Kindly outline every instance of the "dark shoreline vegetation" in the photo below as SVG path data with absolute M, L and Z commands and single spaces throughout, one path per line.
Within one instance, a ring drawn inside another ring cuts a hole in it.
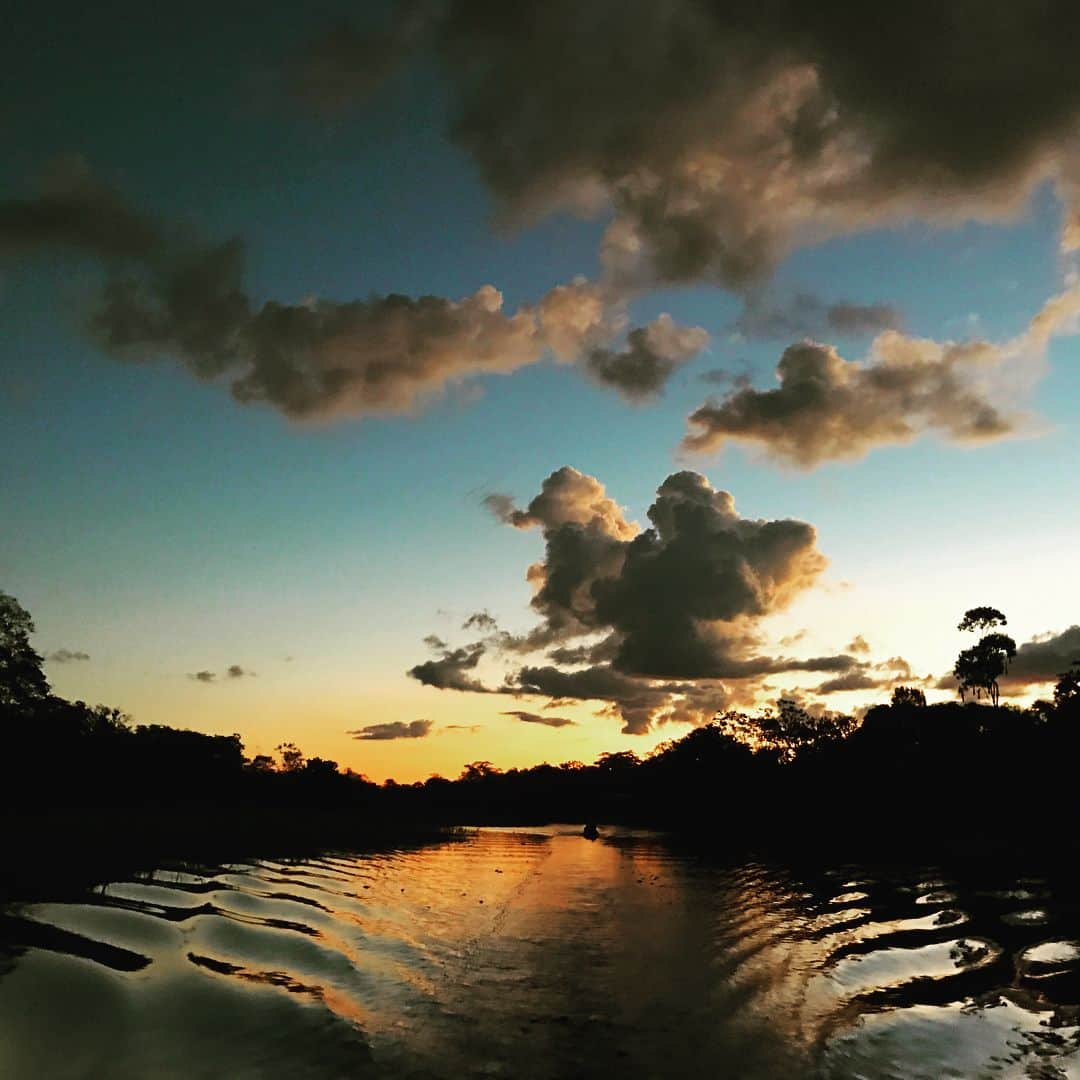
M 360 850 L 448 838 L 458 826 L 592 821 L 659 828 L 695 844 L 732 852 L 779 848 L 802 856 L 1036 859 L 1071 859 L 1080 853 L 1074 786 L 1080 754 L 1080 665 L 1061 675 L 1052 698 L 1025 708 L 979 702 L 982 694 L 997 702 L 997 677 L 1007 665 L 1011 640 L 995 631 L 958 661 L 961 689 L 975 692 L 978 700 L 927 705 L 920 689 L 898 687 L 890 703 L 874 706 L 861 718 L 813 715 L 790 700 L 755 715 L 731 711 L 640 758 L 632 751 L 604 754 L 592 765 L 574 762 L 503 771 L 488 761 L 470 763 L 455 781 L 436 776 L 420 783 L 379 785 L 326 759 L 308 758 L 293 744 L 278 746 L 278 757 L 247 757 L 238 735 L 210 735 L 158 725 L 136 725 L 118 710 L 52 696 L 29 638 L 31 619 L 15 600 L 0 593 L 0 715 L 7 733 L 6 781 L 0 794 L 0 898 L 55 886 L 54 874 L 100 881 L 116 869 L 180 861 L 231 861 L 255 854 L 298 857 L 332 849 Z M 999 613 L 983 608 L 964 616 L 975 627 L 998 626 Z

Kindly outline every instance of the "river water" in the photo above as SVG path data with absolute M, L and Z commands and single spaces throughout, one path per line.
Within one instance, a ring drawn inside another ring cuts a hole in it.
M 435 846 L 377 854 L 335 855 L 298 863 L 263 861 L 191 871 L 160 870 L 113 882 L 75 898 L 0 908 L 0 1077 L 22 1078 L 583 1077 L 955 1077 L 1080 1078 L 1080 889 L 1059 878 L 955 876 L 940 868 L 794 867 L 767 861 L 730 861 L 687 853 L 653 835 L 617 830 L 590 842 L 575 827 L 481 831 Z

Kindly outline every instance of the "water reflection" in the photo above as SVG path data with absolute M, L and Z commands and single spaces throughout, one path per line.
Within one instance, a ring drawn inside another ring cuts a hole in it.
M 925 867 L 903 871 L 841 866 L 812 872 L 764 862 L 729 864 L 677 849 L 648 834 L 607 830 L 594 842 L 569 827 L 529 831 L 485 830 L 466 839 L 419 850 L 328 856 L 293 866 L 269 861 L 188 871 L 157 870 L 63 902 L 35 903 L 0 912 L 0 1075 L 24 1077 L 583 1076 L 886 1077 L 1080 1077 L 1080 895 L 1072 884 L 1041 879 L 979 880 Z

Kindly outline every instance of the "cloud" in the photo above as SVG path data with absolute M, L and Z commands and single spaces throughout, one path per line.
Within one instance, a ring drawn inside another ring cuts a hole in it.
M 1019 337 L 1002 345 L 981 341 L 939 343 L 887 330 L 874 339 L 867 362 L 846 361 L 832 346 L 807 341 L 786 348 L 777 368 L 778 387 L 762 391 L 740 384 L 722 398 L 710 401 L 691 414 L 682 449 L 694 453 L 716 452 L 732 440 L 757 446 L 769 457 L 799 468 L 812 468 L 826 461 L 859 459 L 877 447 L 905 444 L 930 431 L 962 443 L 988 442 L 1018 433 L 1026 417 L 1015 409 L 1016 400 L 1040 361 L 1050 336 L 1074 326 L 1080 309 L 1080 286 L 1074 285 L 1048 301 Z
M 256 673 L 237 664 L 232 664 L 226 670 L 225 675 L 228 680 L 236 680 L 247 677 L 254 677 Z M 206 684 L 216 683 L 217 679 L 217 673 L 209 670 L 204 670 L 194 673 L 189 673 L 188 678 Z
M 627 281 L 713 279 L 739 289 L 760 282 L 794 246 L 915 219 L 937 224 L 971 219 L 1000 220 L 1014 215 L 1039 183 L 1053 181 L 1066 201 L 1077 197 L 1080 86 L 1070 46 L 1080 31 L 1080 14 L 1066 0 L 1053 0 L 1034 9 L 999 3 L 978 8 L 977 17 L 948 5 L 895 5 L 889 9 L 809 6 L 789 0 L 773 4 L 604 0 L 585 6 L 564 1 L 503 9 L 496 20 L 482 3 L 452 1 L 432 40 L 451 89 L 451 135 L 473 159 L 507 215 L 529 220 L 554 209 L 611 210 L 604 255 L 612 277 Z
M 293 305 L 270 301 L 256 308 L 241 287 L 242 249 L 234 244 L 208 250 L 173 268 L 164 280 L 127 278 L 113 281 L 93 322 L 93 331 L 106 348 L 135 359 L 164 354 L 173 356 L 200 379 L 227 379 L 233 398 L 242 403 L 268 403 L 293 419 L 323 419 L 381 413 L 406 413 L 416 410 L 450 384 L 483 373 L 508 373 L 538 360 L 546 347 L 533 311 L 505 314 L 501 294 L 489 285 L 460 300 L 392 295 L 345 302 L 318 300 Z
M 1007 673 L 1000 681 L 1003 685 L 1015 687 L 1056 682 L 1059 675 L 1067 671 L 1074 661 L 1080 661 L 1080 625 L 1074 625 L 1059 633 L 1040 636 L 1020 645 Z
M 875 334 L 885 330 L 898 328 L 901 323 L 899 312 L 888 304 L 860 304 L 844 301 L 828 304 L 813 294 L 799 293 L 786 300 L 779 300 L 767 290 L 756 290 L 747 296 L 743 311 L 731 328 L 743 337 L 770 339 L 781 338 L 818 337 L 832 333 L 847 335 Z
M 852 653 L 866 653 L 870 652 L 870 645 L 862 635 L 858 633 L 845 647 L 845 651 Z
M 902 322 L 901 314 L 890 304 L 871 304 L 865 305 L 849 302 L 838 302 L 828 306 L 826 310 L 826 321 L 828 329 L 839 334 L 851 335 L 876 333 L 883 330 L 899 328 Z
M 606 664 L 581 670 L 568 671 L 549 665 L 524 667 L 507 677 L 505 693 L 547 696 L 555 701 L 594 701 L 607 703 L 609 713 L 622 721 L 624 734 L 646 734 L 657 724 L 673 722 L 704 724 L 733 699 L 728 689 L 721 684 L 664 683 L 627 676 Z
M 507 374 L 550 357 L 560 363 L 577 364 L 595 380 L 636 401 L 656 393 L 674 368 L 703 346 L 708 336 L 699 328 L 681 328 L 666 316 L 630 332 L 625 350 L 604 351 L 627 327 L 623 301 L 611 290 L 581 278 L 553 287 L 536 302 L 506 312 L 500 291 L 488 284 L 459 299 L 391 294 L 344 301 L 312 297 L 296 303 L 254 299 L 244 285 L 246 250 L 240 238 L 208 244 L 188 230 L 138 212 L 79 163 L 64 169 L 46 190 L 29 199 L 0 201 L 0 251 L 73 250 L 96 258 L 107 278 L 87 329 L 108 352 L 133 363 L 171 357 L 198 379 L 226 385 L 238 403 L 266 403 L 296 421 L 416 412 L 451 386 L 482 375 Z
M 70 650 L 66 648 L 62 648 L 49 653 L 45 657 L 46 661 L 58 663 L 81 662 L 89 661 L 91 658 L 89 654 L 83 651 L 74 650 Z
M 892 672 L 896 678 L 910 679 L 914 676 L 911 666 L 907 660 L 900 656 L 893 656 L 884 661 L 874 664 L 875 670 Z
M 346 732 L 357 740 L 364 741 L 384 741 L 400 739 L 410 739 L 427 737 L 431 731 L 432 721 L 424 719 L 408 722 L 398 721 L 372 724 Z
M 483 632 L 489 632 L 497 629 L 497 620 L 486 611 L 478 611 L 469 616 L 462 624 L 462 629 L 467 630 L 475 630 Z
M 453 649 L 438 644 L 434 647 L 441 653 L 438 658 L 420 663 L 409 670 L 407 674 L 425 685 L 443 689 L 478 692 L 488 692 L 487 688 L 472 675 L 485 651 L 485 644 L 480 642 Z
M 444 725 L 440 730 L 441 732 L 454 731 L 458 731 L 473 734 L 483 730 L 483 725 L 461 725 L 452 724 Z
M 876 688 L 880 686 L 888 684 L 891 680 L 879 680 L 861 671 L 852 672 L 824 682 L 814 688 L 814 692 L 820 694 L 827 694 Z
M 522 722 L 542 725 L 554 728 L 560 728 L 575 725 L 575 721 L 565 717 L 516 710 L 501 713 L 505 716 L 511 716 Z
M 492 629 L 489 640 L 442 653 L 444 658 L 414 668 L 410 674 L 431 685 L 482 689 L 471 673 L 487 645 L 504 657 L 547 650 L 549 663 L 528 664 L 508 673 L 502 686 L 485 689 L 514 695 L 600 702 L 622 719 L 626 733 L 644 733 L 656 722 L 701 722 L 747 693 L 728 684 L 783 672 L 844 673 L 862 665 L 850 654 L 799 658 L 761 655 L 757 624 L 815 585 L 825 567 L 812 525 L 792 520 L 761 521 L 740 517 L 731 494 L 713 489 L 705 478 L 692 472 L 673 473 L 660 486 L 648 514 L 651 527 L 642 530 L 607 493 L 600 480 L 567 466 L 548 475 L 536 496 L 522 508 L 508 494 L 489 494 L 484 502 L 498 520 L 520 530 L 538 529 L 544 541 L 544 556 L 526 571 L 538 624 L 519 636 Z
M 0 254 L 32 252 L 42 249 L 67 250 L 106 260 L 144 260 L 154 257 L 165 244 L 164 232 L 157 222 L 127 205 L 116 192 L 93 176 L 80 157 L 68 157 L 54 164 L 43 184 L 44 191 L 32 198 L 0 200 Z
M 624 349 L 595 348 L 587 354 L 584 363 L 585 369 L 596 381 L 613 389 L 630 401 L 643 401 L 658 395 L 676 369 L 701 351 L 708 344 L 709 336 L 701 327 L 680 327 L 665 313 L 646 326 L 631 330 Z

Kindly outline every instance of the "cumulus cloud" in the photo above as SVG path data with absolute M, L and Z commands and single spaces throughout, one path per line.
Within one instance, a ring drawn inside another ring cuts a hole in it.
M 190 673 L 188 677 L 196 681 L 206 684 L 213 683 L 216 679 L 216 674 L 208 670 L 203 670 L 194 673 Z
M 537 713 L 518 710 L 504 712 L 502 715 L 513 717 L 522 722 L 542 725 L 554 728 L 559 728 L 575 725 L 575 721 L 569 718 L 541 713 Z
M 762 521 L 741 517 L 729 492 L 714 490 L 705 478 L 689 471 L 672 474 L 659 486 L 644 529 L 630 520 L 598 479 L 565 466 L 546 477 L 538 494 L 522 508 L 506 494 L 488 495 L 486 505 L 501 522 L 521 530 L 538 529 L 544 541 L 544 556 L 529 567 L 526 577 L 533 591 L 531 605 L 539 620 L 535 628 L 515 637 L 492 626 L 489 639 L 458 650 L 443 649 L 441 659 L 417 666 L 409 673 L 430 685 L 547 697 L 555 701 L 596 701 L 621 718 L 626 732 L 641 733 L 660 722 L 699 722 L 746 694 L 728 684 L 785 672 L 844 673 L 863 665 L 850 654 L 799 658 L 761 654 L 758 622 L 782 609 L 817 582 L 826 565 L 811 524 L 789 520 Z M 502 657 L 545 650 L 549 663 L 531 663 L 509 673 L 500 687 L 484 687 L 470 674 L 489 643 Z
M 427 737 L 431 731 L 432 721 L 424 719 L 409 722 L 399 721 L 372 724 L 346 732 L 357 740 L 364 741 L 384 741 L 400 739 L 410 739 Z
M 632 330 L 623 349 L 595 348 L 587 354 L 584 363 L 585 369 L 597 382 L 611 387 L 630 401 L 643 401 L 658 395 L 676 369 L 701 351 L 708 344 L 709 336 L 701 327 L 680 327 L 665 313 L 646 326 Z
M 212 245 L 129 207 L 118 194 L 85 172 L 69 170 L 62 180 L 32 199 L 0 201 L 0 252 L 47 249 L 79 251 L 97 258 L 106 272 L 106 285 L 88 324 L 91 335 L 107 351 L 132 363 L 170 357 L 199 379 L 226 385 L 238 403 L 266 403 L 297 421 L 416 412 L 449 387 L 483 375 L 508 374 L 546 358 L 579 365 L 594 379 L 635 400 L 657 393 L 670 373 L 703 345 L 708 335 L 698 328 L 682 328 L 666 316 L 629 334 L 626 350 L 603 351 L 626 329 L 624 303 L 609 289 L 582 279 L 553 287 L 536 302 L 508 312 L 498 289 L 488 284 L 461 298 L 390 294 L 343 301 L 314 297 L 293 303 L 253 298 L 245 288 L 246 251 L 240 238 Z
M 806 341 L 786 348 L 777 368 L 778 387 L 764 390 L 738 384 L 724 398 L 711 400 L 691 414 L 682 449 L 692 453 L 713 453 L 732 441 L 759 447 L 769 457 L 799 468 L 812 468 L 826 461 L 859 459 L 876 447 L 904 444 L 930 431 L 955 442 L 981 443 L 1013 435 L 1023 428 L 1027 417 L 1015 408 L 1015 399 L 1032 379 L 1051 335 L 1074 328 L 1080 309 L 1080 286 L 1074 285 L 1048 301 L 1019 337 L 1002 345 L 981 341 L 939 343 L 888 330 L 876 337 L 866 362 L 846 361 L 832 346 Z
M 846 651 L 852 653 L 866 653 L 870 652 L 870 645 L 861 634 L 857 634 L 845 647 Z
M 440 654 L 437 658 L 420 663 L 409 670 L 408 675 L 425 685 L 443 689 L 478 692 L 487 692 L 487 688 L 472 674 L 486 651 L 483 641 L 453 649 L 443 646 L 440 641 L 435 648 Z
M 1002 2 L 969 9 L 923 3 L 881 7 L 823 7 L 794 2 L 718 4 L 710 0 L 605 0 L 585 6 L 567 1 L 512 7 L 493 19 L 488 6 L 471 0 L 452 1 L 433 40 L 452 89 L 452 136 L 470 154 L 508 213 L 526 216 L 561 207 L 613 210 L 604 253 L 613 277 L 678 281 L 712 278 L 739 289 L 759 281 L 797 244 L 917 218 L 931 223 L 999 219 L 1015 214 L 1038 183 L 1053 180 L 1065 200 L 1075 197 L 1080 85 L 1070 46 L 1080 30 L 1080 14 L 1064 0 L 1023 8 Z
M 1015 687 L 1056 682 L 1059 675 L 1067 671 L 1074 661 L 1080 661 L 1080 625 L 1074 625 L 1059 633 L 1042 635 L 1020 645 L 1006 675 L 1000 680 L 1003 685 L 1010 685 Z
M 81 662 L 89 661 L 91 658 L 89 654 L 84 651 L 62 648 L 46 654 L 45 659 L 48 661 L 58 663 Z
M 250 670 L 245 668 L 238 664 L 234 664 L 229 666 L 226 672 L 227 677 L 231 679 L 237 679 L 247 677 L 252 677 L 256 674 Z

